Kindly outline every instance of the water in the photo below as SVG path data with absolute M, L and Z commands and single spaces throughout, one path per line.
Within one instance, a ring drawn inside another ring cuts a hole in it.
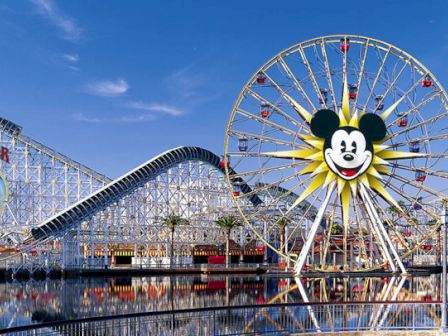
M 55 280 L 49 279 L 41 281 L 32 280 L 25 282 L 14 281 L 0 284 L 0 323 L 2 328 L 48 321 L 140 312 L 220 306 L 292 302 L 303 302 L 303 297 L 294 279 L 275 276 L 232 276 L 216 275 L 200 276 L 192 275 L 188 276 L 114 277 L 103 277 Z M 441 297 L 440 275 L 435 275 L 428 277 L 417 277 L 404 279 L 399 287 L 399 279 L 385 278 L 317 279 L 303 280 L 302 285 L 306 295 L 310 301 L 350 302 L 355 301 L 381 301 L 390 300 L 393 294 L 397 294 L 396 299 L 402 301 L 438 301 Z M 385 296 L 389 283 L 391 288 L 389 296 Z

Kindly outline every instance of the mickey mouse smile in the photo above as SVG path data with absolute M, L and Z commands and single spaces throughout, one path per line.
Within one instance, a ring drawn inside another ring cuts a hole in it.
M 336 164 L 334 164 L 336 168 L 343 176 L 348 177 L 352 177 L 356 175 L 362 167 L 362 165 L 354 168 L 345 168 L 341 167 Z

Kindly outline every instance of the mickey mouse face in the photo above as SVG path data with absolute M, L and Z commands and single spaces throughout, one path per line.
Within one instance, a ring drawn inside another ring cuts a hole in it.
M 367 150 L 367 141 L 363 133 L 356 129 L 351 127 L 344 127 L 337 130 L 332 136 L 330 141 L 324 147 L 324 157 L 326 162 L 332 171 L 347 180 L 353 179 L 366 171 L 372 162 L 373 156 L 371 150 Z
M 378 141 L 384 138 L 386 134 L 386 128 L 383 120 L 378 116 L 374 114 L 366 114 L 359 120 L 359 129 L 349 126 L 339 127 L 339 117 L 332 110 L 321 110 L 316 113 L 311 121 L 311 130 L 316 137 L 324 138 L 324 158 L 330 169 L 340 177 L 346 180 L 352 180 L 366 172 L 373 160 L 373 141 Z

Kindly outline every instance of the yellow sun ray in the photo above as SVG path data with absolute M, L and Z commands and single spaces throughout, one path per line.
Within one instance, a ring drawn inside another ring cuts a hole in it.
M 396 207 L 400 208 L 398 204 L 395 200 L 383 186 L 381 182 L 379 182 L 376 178 L 368 176 L 368 179 L 369 189 L 373 189 L 390 204 Z
M 386 120 L 388 117 L 404 99 L 406 96 L 407 95 L 403 95 L 402 97 L 393 104 L 380 115 L 380 117 L 384 120 Z
M 401 159 L 416 158 L 425 156 L 425 154 L 423 153 L 417 153 L 405 152 L 389 150 L 382 150 L 382 151 L 378 153 L 378 156 L 383 159 Z
M 326 177 L 326 178 L 324 182 L 323 187 L 326 187 L 337 178 L 336 174 L 330 170 L 329 169 Z
M 320 139 L 319 140 L 315 139 L 314 139 L 305 140 L 305 142 L 309 144 L 315 148 L 318 149 L 322 150 L 324 145 L 324 141 Z
M 304 120 L 309 123 L 310 122 L 312 118 L 312 114 L 310 113 L 292 98 L 288 95 L 285 93 L 283 93 L 283 96 L 288 102 Z
M 322 164 L 322 162 L 317 161 L 312 163 L 311 163 L 306 167 L 299 172 L 299 175 L 303 175 L 311 173 L 314 173 Z
M 290 209 L 294 208 L 304 200 L 311 194 L 320 187 L 323 183 L 327 174 L 326 173 L 322 173 L 316 176 L 316 177 L 308 186 L 296 200 L 292 205 Z
M 348 89 L 347 78 L 345 74 L 344 77 L 343 89 L 342 106 L 341 108 L 342 112 L 343 117 L 344 115 L 345 122 L 348 122 L 350 119 L 350 109 L 349 96 Z
M 290 150 L 286 151 L 270 152 L 262 153 L 262 154 L 273 157 L 282 158 L 293 159 L 291 158 L 304 159 L 308 159 L 308 157 L 320 151 L 316 149 L 304 149 L 302 150 Z

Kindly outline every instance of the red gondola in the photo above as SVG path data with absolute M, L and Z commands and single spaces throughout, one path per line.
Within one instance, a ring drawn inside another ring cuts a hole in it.
M 260 106 L 261 109 L 260 112 L 261 117 L 266 118 L 270 117 L 271 111 L 270 105 L 264 102 L 262 102 Z
M 261 72 L 260 71 L 257 75 L 256 80 L 257 84 L 265 84 L 267 79 L 267 77 Z
M 397 126 L 400 127 L 406 127 L 408 124 L 408 119 L 406 115 L 404 115 L 406 114 L 402 112 L 397 115 L 400 117 L 397 121 Z
M 348 92 L 349 98 L 349 99 L 353 100 L 356 99 L 357 95 L 358 88 L 357 84 L 350 84 L 348 90 L 349 88 L 349 94 Z
M 240 187 L 238 185 L 234 184 L 233 187 L 233 195 L 235 196 L 239 196 L 240 194 Z
M 230 160 L 228 155 L 226 159 L 224 156 L 221 156 L 221 160 L 219 164 L 219 167 L 222 168 L 227 167 L 225 166 L 230 167 Z
M 416 181 L 420 182 L 424 182 L 426 179 L 426 173 L 422 170 L 418 170 L 417 172 L 416 170 L 416 174 L 415 177 Z
M 432 85 L 432 81 L 430 75 L 426 75 L 422 81 L 422 87 L 430 87 Z
M 350 47 L 349 38 L 341 38 L 340 41 L 340 48 L 341 52 L 348 52 Z

